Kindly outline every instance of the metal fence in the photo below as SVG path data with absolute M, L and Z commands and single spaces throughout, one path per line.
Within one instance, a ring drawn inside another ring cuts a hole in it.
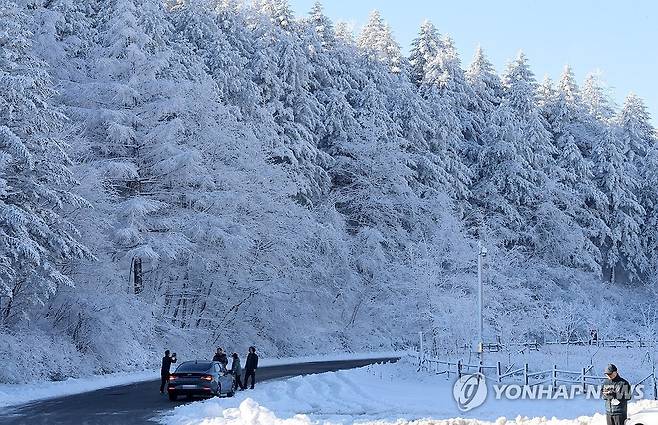
M 455 377 L 460 377 L 477 372 L 501 384 L 505 380 L 522 381 L 524 385 L 533 386 L 549 383 L 553 389 L 562 384 L 574 384 L 582 386 L 583 391 L 587 391 L 587 387 L 601 383 L 605 378 L 601 376 L 591 374 L 593 368 L 591 364 L 576 371 L 560 369 L 555 365 L 550 369 L 538 371 L 530 371 L 529 363 L 525 363 L 522 367 L 515 368 L 514 364 L 504 367 L 499 360 L 494 366 L 481 363 L 475 364 L 466 363 L 463 359 L 455 361 L 444 360 L 425 354 L 423 332 L 419 332 L 420 342 L 418 355 L 419 365 L 419 370 L 424 369 L 439 374 L 446 374 L 448 379 L 452 373 Z M 547 341 L 542 343 L 546 345 L 589 345 L 618 348 L 623 347 L 629 348 L 636 347 L 656 347 L 656 341 L 644 339 L 631 339 L 619 338 L 611 339 L 597 338 L 589 340 Z M 497 341 L 493 343 L 482 343 L 483 351 L 501 351 L 505 348 L 515 347 L 535 351 L 539 351 L 542 344 L 536 341 L 506 344 Z M 655 365 L 652 365 L 652 372 L 643 379 L 633 385 L 649 385 L 652 389 L 654 400 L 658 400 L 658 386 L 655 369 Z
M 541 342 L 535 341 L 503 343 L 499 341 L 493 342 L 484 342 L 482 345 L 484 352 L 499 352 L 508 349 L 539 351 L 542 346 L 561 345 L 586 346 L 618 348 L 645 348 L 656 347 L 656 341 L 644 339 L 611 338 L 609 339 L 593 339 L 589 340 L 583 339 L 568 340 L 564 341 L 556 340 L 549 340 Z
M 601 383 L 606 378 L 592 374 L 593 364 L 576 371 L 560 369 L 555 365 L 550 369 L 538 371 L 531 371 L 528 362 L 517 368 L 512 365 L 505 367 L 499 361 L 495 365 L 477 364 L 470 364 L 461 359 L 456 361 L 443 360 L 436 358 L 423 356 L 419 354 L 419 370 L 425 370 L 439 374 L 446 374 L 449 379 L 451 373 L 457 378 L 477 372 L 499 383 L 507 382 L 522 383 L 527 386 L 533 386 L 547 384 L 556 389 L 560 384 L 571 384 L 580 385 L 583 391 L 587 391 L 588 386 L 594 386 Z M 652 387 L 654 401 L 658 398 L 658 391 L 655 373 L 652 373 L 633 385 L 648 384 Z
M 570 345 L 585 346 L 589 345 L 593 346 L 617 348 L 635 348 L 656 347 L 656 341 L 649 340 L 640 338 L 636 339 L 617 338 L 601 339 L 582 339 L 563 341 L 546 341 L 542 344 L 549 345 Z

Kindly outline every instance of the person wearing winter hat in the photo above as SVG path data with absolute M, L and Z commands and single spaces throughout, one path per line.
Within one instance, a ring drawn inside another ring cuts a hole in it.
M 609 364 L 603 371 L 607 378 L 604 380 L 602 388 L 602 396 L 605 401 L 606 411 L 606 417 L 607 425 L 624 425 L 627 418 L 627 403 L 631 398 L 631 387 L 629 383 L 619 375 L 617 367 L 613 364 Z

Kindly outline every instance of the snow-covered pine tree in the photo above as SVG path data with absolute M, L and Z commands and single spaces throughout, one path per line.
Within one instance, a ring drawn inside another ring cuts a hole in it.
M 256 55 L 266 55 L 255 70 L 256 82 L 261 87 L 272 91 L 261 94 L 264 105 L 271 114 L 279 140 L 278 144 L 272 147 L 271 153 L 274 163 L 285 164 L 298 177 L 299 192 L 297 198 L 300 203 L 311 206 L 327 193 L 329 186 L 329 178 L 324 167 L 328 158 L 317 148 L 323 124 L 321 120 L 322 110 L 320 103 L 311 93 L 312 85 L 312 67 L 307 52 L 301 44 L 296 34 L 279 32 L 273 40 L 273 44 L 261 53 L 256 51 Z M 271 70 L 276 70 L 274 75 L 270 75 Z
M 397 73 L 401 71 L 402 61 L 402 56 L 399 44 L 395 40 L 389 25 L 383 19 L 378 10 L 373 10 L 370 15 L 367 23 L 362 30 L 357 41 L 357 45 L 366 53 L 388 65 L 392 72 Z
M 455 198 L 463 201 L 469 197 L 469 186 L 471 179 L 471 170 L 464 164 L 462 154 L 469 151 L 464 135 L 467 128 L 471 128 L 470 112 L 466 108 L 467 96 L 472 93 L 465 80 L 464 72 L 460 68 L 459 59 L 448 38 L 442 43 L 445 47 L 425 68 L 426 74 L 420 88 L 420 92 L 428 105 L 432 120 L 432 133 L 430 139 L 430 150 L 443 159 L 440 167 L 444 169 L 449 177 L 446 188 Z M 468 134 L 474 134 L 469 130 Z
M 478 117 L 473 114 L 474 105 L 472 104 L 475 97 L 471 87 L 466 80 L 465 72 L 461 67 L 461 61 L 452 40 L 446 36 L 441 42 L 440 48 L 437 54 L 425 67 L 426 72 L 421 89 L 424 93 L 428 90 L 436 91 L 438 96 L 455 115 L 459 123 L 459 129 L 463 140 L 457 147 L 468 165 L 472 165 L 476 160 L 478 150 L 477 131 L 483 124 L 476 122 Z
M 309 13 L 308 21 L 310 23 L 320 39 L 322 44 L 324 47 L 331 46 L 335 43 L 335 35 L 333 25 L 331 21 L 324 13 L 324 9 L 322 5 L 318 0 L 313 5 Z
M 287 0 L 259 0 L 258 7 L 260 11 L 270 18 L 271 22 L 275 25 L 286 30 L 292 30 L 295 25 L 295 19 L 294 14 Z
M 137 3 L 131 0 L 108 1 L 100 17 L 101 38 L 96 54 L 99 59 L 92 68 L 92 77 L 99 88 L 93 101 L 100 112 L 87 124 L 88 136 L 92 141 L 93 164 L 106 171 L 106 180 L 121 208 L 117 210 L 113 234 L 117 249 L 115 259 L 121 262 L 125 270 L 130 269 L 135 293 L 141 291 L 145 284 L 141 282 L 144 272 L 156 265 L 158 261 L 171 261 L 189 250 L 189 241 L 180 227 L 175 225 L 171 218 L 187 205 L 188 188 L 203 188 L 204 174 L 194 147 L 185 144 L 184 110 L 179 109 L 184 86 L 176 81 L 187 76 L 182 61 L 174 57 L 174 51 L 170 44 L 172 28 L 162 4 L 156 0 L 144 0 Z
M 547 110 L 553 106 L 555 99 L 557 95 L 553 80 L 547 75 L 546 75 L 542 81 L 537 87 L 537 104 L 542 111 L 547 115 Z
M 62 285 L 73 285 L 72 280 L 63 273 L 62 265 L 77 258 L 91 257 L 90 253 L 80 242 L 80 235 L 67 217 L 66 208 L 82 208 L 89 204 L 69 190 L 75 184 L 67 152 L 65 125 L 68 119 L 53 102 L 55 92 L 48 70 L 48 65 L 37 57 L 32 47 L 30 30 L 32 26 L 29 13 L 13 2 L 4 2 L 0 7 L 0 106 L 0 292 L 10 300 L 3 307 L 4 324 L 9 325 L 29 315 L 30 308 L 35 304 L 42 303 Z
M 548 130 L 546 120 L 541 114 L 537 102 L 537 84 L 524 54 L 520 52 L 516 59 L 510 63 L 503 78 L 504 96 L 513 113 L 514 119 L 518 126 L 518 137 L 523 141 L 519 146 L 520 152 L 533 169 L 532 189 L 530 193 L 534 192 L 535 199 L 529 201 L 535 205 L 530 210 L 531 215 L 527 217 L 529 234 L 529 244 L 535 255 L 544 255 L 550 261 L 570 256 L 567 254 L 555 255 L 564 242 L 565 247 L 569 241 L 569 235 L 561 231 L 570 228 L 570 219 L 556 204 L 556 200 L 559 196 L 559 190 L 554 185 L 551 176 L 555 171 L 554 158 L 557 152 L 552 140 L 552 135 Z M 547 237 L 557 233 L 563 234 L 564 241 Z M 558 232 L 554 229 L 563 229 Z
M 469 220 L 469 226 L 477 226 L 476 234 L 489 234 L 506 249 L 526 249 L 529 238 L 529 219 L 536 204 L 540 189 L 537 183 L 536 172 L 526 157 L 524 144 L 516 117 L 505 99 L 492 113 L 488 119 L 486 128 L 481 137 L 483 145 L 478 157 L 477 176 L 472 188 L 471 202 L 475 205 L 475 217 Z
M 252 119 L 256 120 L 259 113 L 258 106 L 258 89 L 254 83 L 249 62 L 253 41 L 250 31 L 245 31 L 246 22 L 243 13 L 232 4 L 214 4 L 212 8 L 205 2 L 193 1 L 175 9 L 171 14 L 178 45 L 184 50 L 179 56 L 185 62 L 193 61 L 192 57 L 196 55 L 202 58 L 208 72 L 216 83 L 222 99 L 227 103 L 238 109 L 234 112 L 239 115 L 245 114 Z
M 479 148 L 482 144 L 482 136 L 486 129 L 487 123 L 491 115 L 495 109 L 502 101 L 503 91 L 501 82 L 492 65 L 486 57 L 482 48 L 478 46 L 473 60 L 465 75 L 466 80 L 472 91 L 472 98 L 469 103 L 471 113 L 473 137 L 475 145 L 471 148 L 475 150 L 476 159 L 479 153 Z
M 502 85 L 500 79 L 496 73 L 493 66 L 487 58 L 482 48 L 478 46 L 473 60 L 465 74 L 466 80 L 470 85 L 475 96 L 474 101 L 476 114 L 482 117 L 478 120 L 481 122 L 489 115 L 502 100 L 503 92 Z
M 356 289 L 356 296 L 351 302 L 354 306 L 348 326 L 353 326 L 374 314 L 388 316 L 396 312 L 382 310 L 382 306 L 393 301 L 407 279 L 404 275 L 403 258 L 398 250 L 401 242 L 409 237 L 408 218 L 413 216 L 416 205 L 413 192 L 409 186 L 411 171 L 407 166 L 406 154 L 400 150 L 399 129 L 387 110 L 385 95 L 378 90 L 377 83 L 384 83 L 390 76 L 388 68 L 369 58 L 363 58 L 363 69 L 370 74 L 358 91 L 351 93 L 350 99 L 358 126 L 340 146 L 340 155 L 336 156 L 332 167 L 333 197 L 337 210 L 345 216 L 348 230 L 351 234 L 352 267 L 358 272 L 360 284 Z M 385 246 L 390 246 L 393 250 L 381 250 Z
M 544 173 L 555 151 L 554 147 L 551 142 L 551 136 L 546 128 L 546 124 L 537 107 L 537 84 L 534 75 L 530 69 L 525 53 L 520 52 L 516 59 L 509 63 L 503 78 L 504 96 L 513 112 L 520 127 L 521 136 L 525 141 L 524 146 L 521 146 L 525 158 L 537 171 L 538 182 L 545 178 Z
M 571 69 L 567 66 L 562 74 L 556 90 L 548 77 L 538 90 L 538 102 L 553 137 L 553 142 L 557 149 L 554 166 L 548 170 L 549 180 L 552 190 L 552 202 L 543 204 L 546 211 L 552 211 L 553 217 L 562 217 L 559 221 L 570 227 L 571 231 L 565 230 L 547 232 L 546 242 L 550 245 L 557 245 L 558 249 L 551 248 L 553 258 L 561 264 L 596 271 L 600 269 L 600 252 L 595 243 L 607 230 L 604 219 L 605 197 L 593 182 L 592 163 L 582 154 L 591 152 L 594 135 L 589 132 L 590 128 L 580 93 Z M 559 240 L 555 240 L 556 235 L 561 235 Z
M 340 21 L 335 23 L 335 32 L 336 38 L 340 40 L 344 43 L 348 45 L 355 45 L 356 43 L 351 25 L 348 22 Z
M 629 163 L 633 164 L 636 172 L 635 177 L 637 184 L 637 198 L 646 213 L 643 224 L 644 229 L 642 233 L 643 245 L 642 249 L 648 260 L 650 269 L 645 272 L 656 271 L 657 263 L 658 231 L 656 226 L 658 222 L 658 195 L 655 188 L 658 183 L 658 159 L 656 131 L 652 125 L 649 113 L 642 99 L 635 94 L 631 93 L 626 98 L 622 108 L 618 113 L 615 120 L 620 130 L 619 135 L 622 145 L 628 148 L 626 153 Z
M 536 83 L 524 55 L 520 54 L 517 59 L 510 63 L 503 79 L 503 98 L 501 104 L 495 108 L 488 121 L 482 138 L 483 147 L 478 157 L 478 179 L 473 188 L 473 201 L 480 211 L 492 234 L 500 244 L 508 249 L 513 248 L 531 251 L 535 248 L 537 234 L 532 229 L 544 219 L 537 216 L 541 196 L 547 185 L 546 169 L 551 165 L 553 151 L 550 135 L 545 129 L 543 119 L 536 108 Z
M 368 21 L 359 34 L 357 41 L 357 46 L 364 51 L 369 50 L 375 50 L 379 46 L 382 41 L 382 36 L 385 30 L 385 22 L 378 10 L 372 10 L 368 18 Z
M 616 121 L 622 131 L 620 135 L 623 139 L 622 143 L 630 148 L 628 155 L 629 159 L 639 165 L 645 155 L 649 146 L 655 142 L 655 130 L 651 124 L 649 114 L 643 101 L 637 94 L 632 93 L 627 96 L 624 102 L 623 106 L 617 115 Z
M 599 73 L 591 73 L 586 76 L 581 92 L 583 102 L 587 109 L 590 115 L 599 120 L 606 120 L 610 118 L 614 115 L 614 110 L 613 105 L 607 93 L 603 84 Z
M 482 48 L 478 46 L 473 61 L 464 75 L 473 92 L 472 106 L 473 104 L 472 114 L 474 118 L 475 132 L 477 143 L 476 158 L 471 167 L 473 179 L 472 183 L 476 192 L 481 190 L 485 187 L 478 182 L 486 176 L 488 172 L 484 167 L 489 166 L 484 164 L 485 159 L 483 150 L 491 148 L 486 143 L 485 137 L 491 137 L 489 126 L 495 125 L 492 121 L 495 112 L 501 103 L 503 94 L 502 84 L 492 65 L 486 57 Z M 483 193 L 472 192 L 472 206 L 466 216 L 466 227 L 478 234 L 478 227 L 483 224 L 485 212 L 482 207 L 482 199 Z M 488 140 L 489 144 L 495 140 Z
M 410 54 L 408 59 L 411 68 L 410 73 L 411 81 L 418 86 L 422 83 L 426 76 L 426 69 L 429 63 L 435 59 L 442 46 L 440 36 L 437 29 L 430 21 L 426 20 L 421 25 L 418 36 L 412 42 Z
M 607 197 L 606 223 L 609 231 L 600 242 L 602 257 L 602 264 L 604 279 L 612 283 L 619 281 L 633 280 L 639 277 L 648 267 L 646 254 L 642 249 L 642 235 L 645 212 L 636 195 L 638 190 L 637 173 L 633 163 L 629 161 L 626 155 L 630 147 L 624 144 L 624 138 L 619 134 L 620 129 L 611 124 L 606 130 L 603 138 L 594 146 L 593 155 L 595 180 L 599 188 Z
M 654 277 L 658 270 L 658 199 L 655 188 L 658 187 L 658 143 L 654 142 L 647 149 L 647 153 L 643 161 L 642 174 L 642 184 L 639 195 L 640 201 L 644 208 L 645 212 L 643 239 L 643 249 L 646 253 L 649 264 L 647 274 Z M 654 133 L 654 138 L 658 141 L 658 134 Z

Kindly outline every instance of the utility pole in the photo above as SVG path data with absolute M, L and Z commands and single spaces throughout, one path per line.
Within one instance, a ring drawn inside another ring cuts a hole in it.
M 480 361 L 482 364 L 483 356 L 483 291 L 482 268 L 482 264 L 483 260 L 487 253 L 486 247 L 483 247 L 481 241 L 478 241 L 478 265 L 477 263 L 478 271 L 478 317 L 479 321 L 478 326 L 478 346 L 477 350 Z
M 424 343 L 423 332 L 419 330 L 419 338 L 420 342 L 419 351 L 419 365 L 421 369 L 423 368 L 424 364 L 425 357 L 424 352 Z

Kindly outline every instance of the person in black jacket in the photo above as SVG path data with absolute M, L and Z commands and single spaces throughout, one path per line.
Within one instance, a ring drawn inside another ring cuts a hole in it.
M 214 356 L 212 360 L 215 361 L 222 363 L 224 367 L 227 367 L 228 363 L 228 359 L 226 354 L 222 348 L 218 347 Z
M 602 390 L 603 399 L 605 400 L 606 410 L 606 417 L 607 425 L 623 425 L 627 418 L 627 403 L 632 397 L 630 384 L 624 379 L 619 376 L 617 368 L 614 364 L 609 364 L 604 371 L 607 378 L 603 383 Z
M 249 347 L 249 352 L 246 359 L 245 366 L 245 380 L 244 384 L 245 388 L 248 384 L 250 376 L 252 380 L 250 389 L 254 389 L 255 381 L 255 372 L 258 366 L 258 357 L 255 352 L 256 350 L 254 346 Z
M 169 380 L 170 374 L 170 368 L 172 363 L 176 363 L 177 359 L 176 358 L 176 352 L 170 357 L 170 351 L 166 350 L 162 359 L 161 374 L 161 380 L 160 393 L 163 394 L 165 386 Z

